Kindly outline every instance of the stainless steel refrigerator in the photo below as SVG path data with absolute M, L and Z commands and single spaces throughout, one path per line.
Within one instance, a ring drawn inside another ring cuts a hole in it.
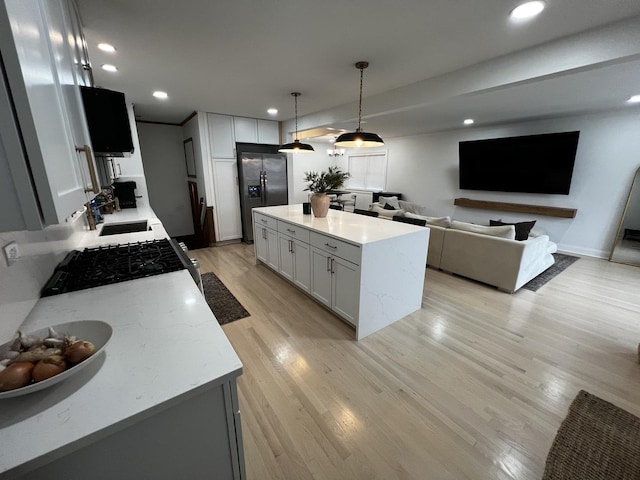
M 264 153 L 242 152 L 238 155 L 238 169 L 240 188 L 240 196 L 243 231 L 243 242 L 253 242 L 252 209 L 256 207 L 282 205 L 288 204 L 287 171 L 287 160 L 285 154 L 273 153 Z

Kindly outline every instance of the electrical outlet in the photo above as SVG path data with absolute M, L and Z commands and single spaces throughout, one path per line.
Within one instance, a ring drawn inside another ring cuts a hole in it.
M 20 252 L 18 244 L 14 241 L 6 245 L 3 249 L 5 257 L 7 264 L 7 266 L 11 266 L 16 260 L 20 258 Z

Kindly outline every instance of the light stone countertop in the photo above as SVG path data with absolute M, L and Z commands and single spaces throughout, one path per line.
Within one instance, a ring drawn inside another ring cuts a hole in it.
M 187 270 L 174 272 L 40 299 L 21 326 L 26 333 L 45 326 L 86 319 L 106 321 L 113 327 L 113 337 L 103 353 L 82 371 L 49 388 L 25 395 L 0 400 L 0 437 L 4 440 L 0 452 L 0 479 L 12 478 L 96 441 L 241 374 L 242 363 Z M 99 237 L 100 224 L 97 231 L 81 232 L 82 238 L 78 247 L 130 242 L 168 237 L 153 211 L 130 210 L 121 215 L 110 215 L 105 217 L 105 223 L 120 223 L 149 218 L 153 229 L 147 232 Z
M 326 218 L 318 218 L 311 215 L 302 214 L 302 204 L 288 205 L 254 208 L 253 211 L 308 228 L 335 238 L 348 241 L 357 245 L 362 245 L 401 236 L 419 231 L 424 231 L 425 227 L 421 227 L 398 222 L 386 221 L 378 218 L 330 209 Z

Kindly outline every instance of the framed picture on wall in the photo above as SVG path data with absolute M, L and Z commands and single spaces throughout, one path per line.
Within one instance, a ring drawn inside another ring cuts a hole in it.
M 197 178 L 195 163 L 195 159 L 193 143 L 192 137 L 187 139 L 188 140 L 184 140 L 184 149 L 187 171 L 187 176 L 191 178 Z

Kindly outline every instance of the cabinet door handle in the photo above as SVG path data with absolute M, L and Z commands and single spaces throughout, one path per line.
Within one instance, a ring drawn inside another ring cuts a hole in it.
M 262 233 L 263 239 L 265 239 L 266 241 L 267 237 L 267 233 L 265 228 L 262 229 Z
M 291 253 L 294 254 L 295 252 L 294 248 L 294 244 L 293 240 L 289 241 L 291 242 Z
M 76 152 L 84 152 L 87 160 L 92 186 L 92 188 L 85 188 L 85 193 L 92 192 L 97 194 L 101 191 L 95 168 L 92 154 L 90 145 L 85 145 L 82 147 L 75 146 Z
M 325 243 L 325 247 L 326 246 L 333 249 L 337 249 L 339 247 L 328 244 L 330 243 Z
M 335 274 L 334 268 L 333 267 L 334 263 L 334 259 L 332 257 L 331 259 L 331 274 Z
M 289 253 L 293 253 L 292 242 L 291 240 L 288 240 L 289 252 Z
M 331 272 L 331 268 L 330 263 L 332 259 L 330 258 L 332 257 L 327 257 L 327 271 L 330 272 Z

